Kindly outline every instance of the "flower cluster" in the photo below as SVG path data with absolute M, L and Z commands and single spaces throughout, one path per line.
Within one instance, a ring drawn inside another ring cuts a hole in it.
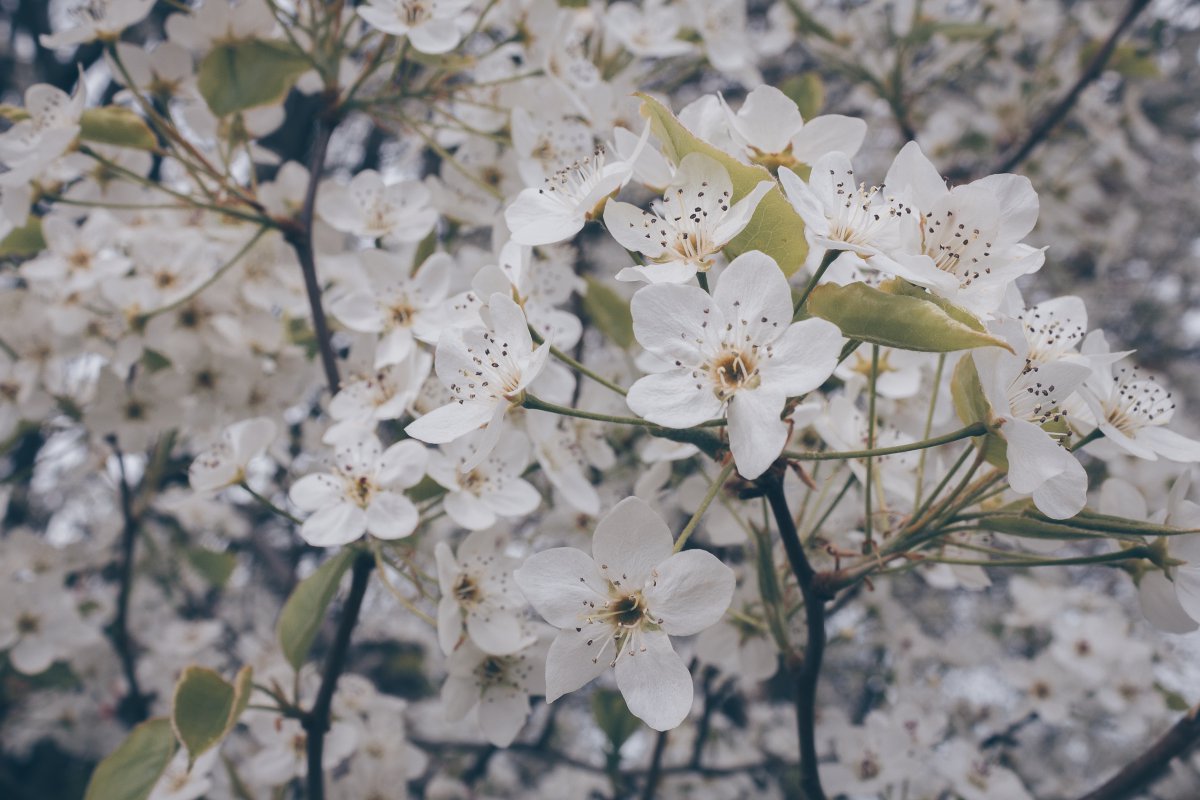
M 935 73 L 966 64 L 970 44 L 986 40 L 1016 77 L 1048 35 L 1025 12 L 1057 3 L 997 4 L 994 17 L 950 3 L 888 5 L 886 31 L 857 5 L 673 0 L 579 4 L 536 0 L 376 0 L 355 4 L 91 0 L 75 4 L 38 43 L 45 52 L 97 53 L 72 88 L 40 82 L 0 110 L 0 519 L 0 743 L 22 759 L 46 746 L 97 762 L 88 797 L 128 797 L 129 764 L 139 765 L 141 798 L 277 797 L 302 784 L 308 797 L 655 796 L 1027 797 L 1070 794 L 1094 782 L 1096 758 L 1141 750 L 1175 712 L 1196 702 L 1191 639 L 1156 639 L 1200 630 L 1200 517 L 1188 471 L 1200 454 L 1165 380 L 1111 345 L 1130 336 L 1090 319 L 1083 297 L 1050 291 L 1070 276 L 1061 256 L 1104 225 L 1064 224 L 1058 176 L 1024 166 L 1038 146 L 1057 154 L 1061 139 L 1026 141 L 991 109 L 988 148 L 1007 151 L 997 170 L 965 165 L 985 120 L 954 102 L 913 122 Z M 1047 751 L 1015 754 L 1025 729 L 1038 729 Z M 1093 56 L 1094 30 L 1067 53 L 1073 63 Z M 1139 54 L 1115 49 L 1119 75 Z

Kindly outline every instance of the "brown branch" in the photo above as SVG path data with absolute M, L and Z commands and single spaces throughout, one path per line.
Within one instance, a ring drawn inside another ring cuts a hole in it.
M 120 505 L 123 518 L 120 559 L 118 569 L 119 590 L 115 617 L 109 628 L 109 634 L 121 663 L 122 671 L 128 687 L 126 696 L 120 702 L 118 712 L 122 719 L 131 725 L 144 721 L 149 715 L 149 698 L 142 693 L 137 676 L 136 663 L 136 644 L 129 632 L 128 619 L 136 555 L 136 545 L 140 524 L 140 520 L 134 509 L 132 490 L 129 484 L 124 463 L 124 456 L 114 437 L 109 441 L 118 463 Z
M 815 712 L 816 694 L 826 640 L 825 621 L 825 602 L 828 598 L 819 588 L 816 573 L 806 556 L 784 493 L 783 484 L 783 467 L 781 461 L 756 482 L 768 501 L 788 558 L 803 597 L 807 626 L 807 639 L 803 657 L 797 666 L 790 657 L 789 661 L 795 684 L 797 723 L 800 746 L 800 778 L 803 795 L 806 800 L 825 800 L 818 767 L 815 731 Z
M 309 165 L 309 178 L 301 212 L 296 225 L 286 231 L 285 237 L 294 250 L 302 270 L 315 335 L 327 384 L 332 395 L 336 394 L 340 385 L 340 377 L 327 319 L 321 302 L 321 286 L 317 275 L 312 233 L 316 196 L 325 161 L 329 141 L 334 127 L 319 114 L 314 122 L 315 130 Z
M 1151 784 L 1165 771 L 1172 760 L 1185 754 L 1200 738 L 1200 706 L 1195 706 L 1152 746 L 1097 788 L 1084 796 L 1080 800 L 1121 800 L 1132 797 Z
M 324 737 L 331 725 L 331 708 L 338 681 L 344 669 L 353 630 L 357 623 L 375 559 L 368 552 L 360 552 L 353 563 L 351 588 L 340 618 L 334 641 L 325 661 L 322 678 L 317 697 L 311 709 L 302 715 L 301 722 L 306 732 L 307 783 L 307 800 L 323 800 L 325 795 L 322 764 Z
M 1024 141 L 1008 156 L 993 169 L 991 173 L 1008 173 L 1020 166 L 1063 120 L 1074 106 L 1084 90 L 1101 76 L 1120 39 L 1144 9 L 1150 4 L 1150 0 L 1132 0 L 1129 7 L 1098 51 L 1093 56 L 1068 92 L 1042 118 L 1032 129 Z
M 669 736 L 669 730 L 665 730 L 658 733 L 650 765 L 647 774 L 641 800 L 651 800 L 655 797 L 663 766 L 662 762 Z

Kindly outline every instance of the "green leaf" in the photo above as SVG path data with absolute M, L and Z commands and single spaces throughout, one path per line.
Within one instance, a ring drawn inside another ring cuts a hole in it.
M 135 728 L 116 750 L 98 764 L 89 781 L 84 800 L 145 800 L 172 758 L 177 747 L 170 721 L 164 718 L 155 718 L 142 723 Z
M 34 256 L 46 248 L 46 244 L 42 232 L 41 218 L 31 216 L 24 226 L 15 228 L 5 237 L 0 241 L 0 257 L 22 258 Z
M 628 301 L 603 282 L 590 276 L 585 276 L 587 291 L 582 300 L 583 310 L 590 320 L 613 342 L 626 349 L 634 344 L 633 323 Z
M 793 76 L 783 81 L 779 88 L 788 97 L 797 104 L 802 118 L 807 121 L 819 114 L 824 105 L 825 93 L 823 81 L 816 72 L 810 71 L 799 75 Z
M 80 121 L 82 139 L 103 144 L 146 150 L 153 150 L 158 144 L 155 135 L 143 119 L 131 109 L 117 106 L 107 106 L 83 111 Z
M 277 102 L 284 98 L 299 76 L 311 68 L 310 62 L 286 42 L 255 39 L 245 39 L 216 45 L 200 64 L 197 75 L 197 87 L 215 115 L 221 117 L 240 111 Z
M 858 282 L 843 286 L 830 283 L 819 286 L 810 294 L 806 307 L 810 314 L 835 323 L 847 337 L 895 348 L 926 352 L 948 352 L 986 346 L 1000 346 L 1010 349 L 1006 342 L 968 325 L 952 316 L 939 304 L 930 300 L 928 294 L 923 297 L 892 294 Z
M 952 375 L 950 385 L 953 403 L 958 417 L 967 425 L 979 422 L 989 423 L 992 418 L 992 409 L 984 394 L 973 359 L 968 355 L 959 360 Z M 983 439 L 984 457 L 989 463 L 1001 469 L 1007 470 L 1007 442 L 996 433 L 989 433 Z
M 253 670 L 251 666 L 245 665 L 239 670 L 233 682 L 234 696 L 226 726 L 226 736 L 233 728 L 248 705 L 253 691 Z
M 203 548 L 193 548 L 185 551 L 186 558 L 193 568 L 206 580 L 216 588 L 224 587 L 236 566 L 237 558 L 235 554 L 227 551 L 220 552 Z
M 1136 79 L 1153 78 L 1160 76 L 1159 69 L 1151 53 L 1136 45 L 1128 43 L 1117 44 L 1106 64 L 1106 69 L 1114 71 L 1126 78 Z M 1089 64 L 1103 45 L 1102 40 L 1095 40 L 1084 46 L 1080 51 L 1079 62 L 1081 67 Z
M 277 634 L 284 654 L 288 661 L 297 671 L 303 666 L 317 631 L 324 618 L 325 611 L 336 592 L 341 579 L 355 557 L 355 552 L 347 547 L 325 563 L 312 574 L 296 586 L 283 607 L 277 625 Z
M 235 698 L 235 688 L 213 670 L 198 666 L 191 666 L 186 668 L 176 685 L 173 699 L 171 723 L 176 736 L 187 749 L 190 764 L 224 737 L 228 729 Z
M 598 726 L 605 734 L 611 746 L 611 752 L 615 753 L 619 751 L 624 742 L 640 728 L 641 722 L 629 712 L 627 706 L 619 692 L 603 689 L 595 691 L 591 698 L 592 712 Z
M 141 363 L 151 374 L 167 368 L 171 367 L 172 363 L 170 359 L 160 352 L 151 348 L 146 348 L 143 352 Z
M 730 257 L 752 250 L 760 250 L 774 259 L 788 277 L 803 265 L 807 252 L 803 221 L 776 184 L 763 198 L 746 228 L 725 249 Z M 641 114 L 650 120 L 654 133 L 661 143 L 665 155 L 676 163 L 689 153 L 700 152 L 720 162 L 728 170 L 733 186 L 733 198 L 735 202 L 745 196 L 761 181 L 774 181 L 772 174 L 763 166 L 745 164 L 688 131 L 666 107 L 646 94 L 637 93 L 642 100 Z

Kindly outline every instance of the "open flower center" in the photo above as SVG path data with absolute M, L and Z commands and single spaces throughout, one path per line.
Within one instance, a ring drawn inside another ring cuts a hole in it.
M 453 590 L 454 595 L 460 605 L 465 606 L 470 606 L 476 604 L 482 597 L 482 591 L 472 576 L 468 574 L 464 573 L 459 576 L 454 585 Z
M 756 355 L 753 351 L 731 348 L 724 350 L 706 366 L 711 378 L 715 393 L 720 400 L 726 400 L 733 396 L 739 389 L 755 389 L 761 384 Z
M 1163 425 L 1170 421 L 1176 406 L 1171 393 L 1151 379 L 1142 377 L 1136 368 L 1121 368 L 1113 378 L 1115 389 L 1106 406 L 1108 420 L 1121 431 L 1129 435 L 1144 427 Z

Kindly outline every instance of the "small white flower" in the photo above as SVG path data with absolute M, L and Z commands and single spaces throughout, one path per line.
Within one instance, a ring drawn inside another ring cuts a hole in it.
M 357 9 L 359 15 L 373 27 L 385 33 L 398 36 L 406 36 L 413 47 L 419 52 L 429 54 L 441 54 L 451 51 L 459 44 L 465 31 L 461 23 L 469 20 L 464 12 L 471 6 L 472 0 L 370 0 L 367 4 Z
M 999 425 L 998 433 L 1007 441 L 1008 483 L 1015 493 L 1031 496 L 1037 508 L 1049 518 L 1064 519 L 1076 515 L 1086 504 L 1087 476 L 1076 457 L 1060 443 L 1061 437 L 1044 430 L 1043 425 L 1065 423 L 1066 413 L 1062 404 L 1080 385 L 1088 374 L 1088 366 L 1063 360 L 1038 365 L 1027 358 L 1028 348 L 1018 322 L 1009 321 L 993 327 L 1014 349 L 1014 353 L 999 347 L 983 348 L 972 353 L 983 392 L 991 407 L 992 423 Z
M 442 688 L 441 697 L 449 721 L 461 720 L 473 708 L 477 708 L 478 722 L 486 738 L 497 747 L 508 747 L 525 723 L 530 711 L 530 696 L 545 694 L 545 665 L 548 642 L 531 636 L 526 639 L 530 644 L 522 649 L 506 655 L 487 654 L 468 640 L 447 659 L 448 676 Z
M 646 58 L 668 58 L 689 53 L 694 49 L 694 45 L 678 37 L 681 25 L 680 9 L 662 0 L 648 0 L 640 7 L 630 2 L 616 2 L 608 6 L 603 17 L 606 28 L 611 35 L 633 55 Z
M 503 429 L 503 417 L 511 405 L 546 366 L 550 347 L 544 343 L 535 350 L 524 314 L 510 297 L 495 292 L 489 302 L 491 329 L 448 330 L 440 337 L 435 356 L 435 372 L 454 397 L 453 401 L 426 414 L 407 426 L 406 431 L 410 436 L 432 444 L 449 443 L 486 425 L 486 434 L 476 444 L 474 461 L 465 465 L 468 469 L 477 464 L 490 453 Z
M 98 39 L 113 40 L 125 29 L 136 24 L 146 17 L 155 4 L 155 0 L 76 0 L 68 8 L 65 16 L 71 21 L 72 26 L 52 34 L 44 34 L 39 38 L 44 47 L 54 49 L 65 48 Z
M 386 366 L 364 376 L 348 378 L 329 403 L 329 414 L 335 421 L 321 438 L 327 445 L 344 440 L 358 431 L 373 431 L 380 421 L 400 418 L 411 409 L 432 366 L 432 356 L 423 350 L 413 350 L 402 362 Z
M 417 484 L 424 475 L 427 458 L 426 448 L 411 440 L 398 442 L 384 451 L 378 439 L 371 436 L 339 449 L 335 455 L 333 472 L 306 475 L 294 484 L 289 493 L 290 501 L 303 511 L 315 512 L 302 524 L 300 535 L 310 544 L 323 547 L 348 544 L 360 538 L 365 532 L 381 539 L 397 539 L 407 537 L 415 530 L 419 516 L 416 507 L 401 491 Z
M 737 202 L 733 201 L 733 186 L 727 170 L 718 161 L 701 153 L 690 153 L 682 159 L 672 183 L 650 213 L 628 203 L 610 201 L 604 212 L 605 223 L 612 236 L 626 249 L 643 253 L 650 263 L 622 269 L 616 276 L 618 280 L 657 283 L 682 283 L 689 280 L 699 271 L 707 271 L 718 253 L 748 225 L 760 201 L 775 185 L 769 181 L 762 181 Z
M 575 548 L 556 548 L 533 554 L 515 574 L 517 583 L 539 614 L 560 630 L 549 650 L 546 669 L 546 698 L 549 703 L 591 681 L 610 667 L 615 667 L 617 684 L 630 711 L 657 731 L 678 727 L 691 709 L 694 688 L 688 668 L 673 648 L 669 637 L 694 635 L 718 622 L 731 603 L 735 582 L 733 571 L 708 552 L 694 549 L 673 553 L 673 538 L 664 520 L 643 501 L 632 496 L 618 503 L 598 524 L 593 540 L 592 557 Z
M 505 220 L 515 242 L 533 246 L 557 243 L 571 238 L 581 230 L 586 222 L 595 218 L 610 197 L 629 181 L 633 173 L 633 166 L 650 131 L 648 126 L 628 160 L 606 162 L 606 150 L 600 146 L 590 155 L 578 160 L 545 179 L 543 186 L 524 188 L 505 211 Z
M 1028 178 L 1010 174 L 991 175 L 951 189 L 915 142 L 908 142 L 897 155 L 884 181 L 889 193 L 902 196 L 919 218 L 919 259 L 899 257 L 911 269 L 927 274 L 929 263 L 955 280 L 944 283 L 929 281 L 922 284 L 976 314 L 989 315 L 997 310 L 1015 278 L 1040 270 L 1044 260 L 1043 251 L 1021 243 L 1037 222 L 1040 201 Z
M 811 165 L 830 152 L 840 152 L 851 158 L 859 150 L 867 132 L 867 123 L 861 119 L 839 115 L 825 115 L 804 121 L 796 103 L 779 89 L 764 83 L 750 92 L 735 115 L 721 97 L 721 103 L 732 137 L 748 160 L 770 167 L 779 166 Z
M 379 334 L 374 363 L 376 369 L 402 362 L 413 349 L 414 340 L 434 344 L 447 325 L 448 315 L 445 302 L 454 268 L 453 259 L 446 253 L 434 253 L 424 262 L 414 275 L 410 276 L 406 260 L 398 255 L 380 250 L 368 250 L 359 255 L 370 282 L 369 286 L 346 293 L 330 304 L 330 312 L 351 330 Z
M 749 480 L 761 475 L 779 455 L 786 443 L 789 427 L 780 417 L 787 399 L 819 387 L 835 369 L 843 338 L 836 325 L 814 318 L 792 324 L 793 309 L 787 281 L 772 258 L 754 250 L 735 259 L 722 274 L 711 296 L 695 286 L 652 285 L 639 290 L 631 304 L 635 336 L 645 349 L 662 360 L 667 369 L 637 380 L 626 397 L 631 410 L 654 423 L 683 429 L 728 413 L 730 445 L 740 473 Z
M 233 423 L 224 430 L 218 442 L 195 458 L 189 468 L 189 482 L 193 490 L 202 492 L 218 490 L 241 482 L 245 478 L 247 465 L 273 442 L 277 434 L 277 426 L 271 418 L 257 417 Z
M 937 269 L 928 258 L 915 256 L 920 250 L 920 216 L 888 187 L 870 186 L 858 183 L 849 156 L 834 150 L 821 158 L 813 165 L 807 184 L 788 168 L 779 168 L 778 176 L 787 198 L 804 222 L 806 235 L 814 245 L 824 248 L 851 252 L 865 260 L 871 267 L 943 293 L 952 292 L 957 283 L 955 276 Z
M 541 504 L 541 496 L 535 488 L 521 477 L 529 462 L 529 443 L 527 437 L 515 430 L 507 430 L 494 447 L 486 441 L 487 433 L 453 442 L 431 453 L 428 475 L 448 491 L 443 503 L 446 513 L 456 523 L 471 530 L 482 530 L 494 524 L 499 517 L 521 517 L 534 511 Z M 489 455 L 482 457 L 477 453 L 480 446 L 488 446 L 491 451 Z
M 1189 463 L 1200 461 L 1200 443 L 1164 427 L 1173 419 L 1176 406 L 1171 393 L 1151 378 L 1140 373 L 1136 366 L 1115 365 L 1108 357 L 1108 345 L 1101 333 L 1088 337 L 1085 355 L 1093 356 L 1091 373 L 1079 392 L 1087 404 L 1105 438 L 1131 455 L 1153 461 L 1160 456 L 1175 462 Z
M 317 212 L 326 222 L 339 231 L 372 238 L 382 237 L 395 242 L 419 242 L 432 230 L 437 220 L 437 212 L 431 205 L 430 192 L 421 182 L 411 180 L 387 184 L 375 170 L 363 170 L 355 175 L 347 187 L 331 182 L 323 186 L 317 201 Z
M 24 96 L 24 107 L 30 118 L 18 121 L 0 135 L 0 164 L 6 168 L 0 172 L 0 184 L 18 189 L 40 175 L 48 165 L 68 150 L 80 132 L 79 122 L 85 103 L 84 85 L 81 80 L 74 95 L 68 95 L 60 89 L 48 84 L 35 84 L 27 89 Z
M 36 675 L 46 670 L 57 660 L 65 658 L 99 640 L 99 633 L 82 619 L 71 594 L 64 590 L 60 581 L 51 576 L 29 583 L 8 580 L 0 592 L 0 651 L 7 651 L 7 660 L 17 672 L 27 675 Z
M 474 531 L 465 538 L 455 554 L 445 542 L 439 542 L 435 549 L 439 587 L 441 594 L 438 609 L 438 636 L 443 652 L 449 655 L 466 643 L 463 639 L 464 628 L 471 641 L 486 653 L 505 656 L 523 648 L 533 641 L 522 632 L 521 613 L 524 603 L 511 578 L 515 562 L 503 553 L 498 535 L 491 531 Z

